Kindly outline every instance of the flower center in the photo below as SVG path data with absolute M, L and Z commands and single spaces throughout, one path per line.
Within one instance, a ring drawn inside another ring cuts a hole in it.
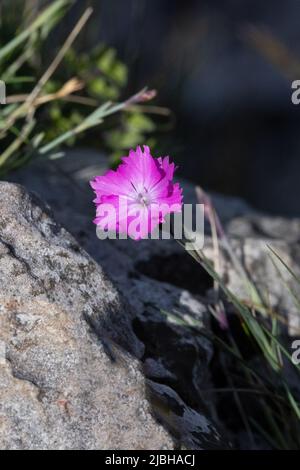
M 144 192 L 142 192 L 138 193 L 137 198 L 138 202 L 144 206 L 148 206 L 150 204 L 150 200 L 149 196 L 146 191 Z

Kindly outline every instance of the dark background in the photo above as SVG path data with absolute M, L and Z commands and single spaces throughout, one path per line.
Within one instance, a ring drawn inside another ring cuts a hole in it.
M 300 141 L 299 137 L 300 107 L 291 103 L 291 82 L 300 78 L 300 0 L 104 0 L 92 1 L 78 0 L 72 15 L 79 15 L 88 4 L 94 6 L 94 15 L 81 39 L 83 45 L 87 48 L 100 40 L 116 47 L 121 58 L 129 67 L 130 94 L 147 85 L 158 90 L 157 104 L 168 107 L 174 112 L 175 121 L 169 130 L 162 138 L 168 146 L 168 151 L 180 166 L 179 173 L 208 189 L 242 197 L 261 210 L 275 214 L 300 215 Z M 71 25 L 74 18 L 67 18 Z

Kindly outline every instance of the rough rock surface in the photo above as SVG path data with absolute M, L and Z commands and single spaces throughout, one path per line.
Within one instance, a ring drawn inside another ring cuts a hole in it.
M 29 194 L 20 186 L 1 182 L 0 187 L 0 342 L 1 346 L 0 379 L 0 449 L 171 449 L 181 444 L 194 448 L 225 447 L 225 442 L 210 419 L 183 405 L 175 413 L 167 412 L 168 420 L 173 415 L 174 424 L 165 423 L 174 438 L 155 419 L 146 391 L 144 377 L 137 359 L 143 352 L 143 346 L 132 331 L 132 311 L 100 267 L 80 247 L 72 236 L 55 222 L 37 198 Z M 167 392 L 157 386 L 159 393 L 151 393 L 151 401 L 155 395 L 157 403 L 166 400 Z
M 31 168 L 24 169 L 13 175 L 13 179 L 41 195 L 52 207 L 56 217 L 74 235 L 81 245 L 105 270 L 126 299 L 134 314 L 130 321 L 137 337 L 144 343 L 145 348 L 142 359 L 146 376 L 155 383 L 150 394 L 154 411 L 174 436 L 184 436 L 188 445 L 196 445 L 192 437 L 198 435 L 198 447 L 208 448 L 225 447 L 225 442 L 220 441 L 209 417 L 213 416 L 217 422 L 214 398 L 209 391 L 212 387 L 210 375 L 210 362 L 213 355 L 213 347 L 205 337 L 193 335 L 183 326 L 173 324 L 167 321 L 166 312 L 173 313 L 179 312 L 188 319 L 192 317 L 209 328 L 210 315 L 208 308 L 211 298 L 212 280 L 183 251 L 181 247 L 172 241 L 142 241 L 138 243 L 128 240 L 111 240 L 99 241 L 95 235 L 95 228 L 91 222 L 94 211 L 92 202 L 93 196 L 87 182 L 96 174 L 101 174 L 106 168 L 106 159 L 95 153 L 82 151 L 72 152 L 60 161 L 50 162 L 37 161 Z M 255 211 L 239 199 L 213 195 L 212 200 L 229 235 L 232 246 L 248 273 L 262 293 L 268 291 L 270 306 L 286 314 L 290 334 L 298 334 L 299 316 L 294 309 L 287 291 L 270 260 L 267 244 L 271 245 L 288 263 L 297 272 L 300 259 L 299 252 L 299 220 L 268 217 Z M 246 297 L 244 286 L 225 255 L 221 260 L 222 273 L 229 286 L 239 295 Z M 185 202 L 196 202 L 193 185 L 183 183 Z M 209 419 L 211 427 L 209 433 L 192 433 L 197 420 L 200 429 L 207 429 L 203 424 Z M 209 257 L 213 255 L 211 241 L 207 236 L 204 249 Z M 292 289 L 297 289 L 287 272 L 282 274 Z M 161 400 L 168 403 L 169 415 L 163 412 L 166 405 L 156 406 Z M 181 409 L 181 421 L 175 412 Z
M 145 345 L 143 359 L 145 372 L 148 378 L 169 385 L 198 412 L 207 416 L 215 414 L 214 406 L 206 389 L 211 388 L 208 368 L 213 352 L 211 344 L 203 337 L 196 337 L 185 328 L 170 324 L 162 310 L 166 312 L 180 311 L 184 315 L 195 315 L 200 322 L 206 325 L 209 317 L 205 300 L 199 293 L 204 295 L 212 283 L 208 276 L 200 270 L 191 258 L 187 256 L 177 244 L 171 241 L 142 241 L 138 243 L 131 240 L 109 240 L 99 241 L 95 233 L 95 227 L 91 222 L 94 212 L 92 201 L 93 195 L 88 182 L 94 175 L 103 173 L 107 167 L 107 159 L 94 152 L 73 151 L 62 159 L 57 161 L 36 161 L 32 166 L 14 174 L 13 179 L 36 192 L 51 205 L 56 218 L 72 233 L 84 248 L 105 270 L 126 299 L 135 315 L 132 323 L 135 332 Z M 246 204 L 233 200 L 226 215 L 227 206 L 221 198 L 217 198 L 224 214 L 229 220 L 232 214 L 240 215 L 245 210 Z M 190 198 L 194 197 L 192 186 L 186 184 L 185 197 Z M 175 411 L 177 407 L 174 399 L 173 401 Z
M 136 360 L 112 343 L 109 338 L 113 338 L 136 354 L 141 351 L 141 346 L 133 334 L 124 314 L 125 307 L 116 290 L 107 279 L 99 266 L 83 252 L 72 237 L 55 223 L 39 205 L 21 188 L 10 184 L 0 183 L 1 218 L 0 223 L 0 337 L 4 354 L 1 362 L 0 391 L 0 447 L 12 449 L 62 449 L 79 448 L 83 449 L 106 448 L 173 448 L 172 438 L 151 417 L 149 404 L 145 398 L 144 379 Z

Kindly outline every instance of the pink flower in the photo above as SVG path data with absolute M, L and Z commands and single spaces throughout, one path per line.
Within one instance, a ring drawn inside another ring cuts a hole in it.
M 110 230 L 125 234 L 135 239 L 147 238 L 148 233 L 152 233 L 156 226 L 165 221 L 165 216 L 172 212 L 180 212 L 182 204 L 182 191 L 178 183 L 173 183 L 175 165 L 169 161 L 169 157 L 153 158 L 148 146 L 144 146 L 144 151 L 139 147 L 135 150 L 131 150 L 128 156 L 122 158 L 122 162 L 116 171 L 110 170 L 103 176 L 96 176 L 90 183 L 96 194 L 95 204 L 97 208 L 94 223 L 104 230 Z

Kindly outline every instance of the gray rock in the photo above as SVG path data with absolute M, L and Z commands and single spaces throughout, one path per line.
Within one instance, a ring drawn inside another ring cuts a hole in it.
M 166 313 L 180 312 L 187 320 L 192 316 L 203 326 L 209 327 L 209 314 L 207 309 L 205 296 L 212 283 L 210 279 L 178 245 L 171 240 L 148 240 L 137 242 L 130 240 L 107 240 L 101 241 L 96 237 L 95 228 L 91 221 L 94 215 L 93 194 L 88 183 L 95 174 L 102 174 L 107 168 L 107 159 L 99 153 L 84 149 L 68 152 L 64 158 L 53 161 L 36 160 L 31 166 L 12 175 L 14 180 L 39 193 L 51 206 L 57 219 L 72 233 L 88 253 L 104 268 L 128 302 L 135 314 L 134 328 L 145 344 L 145 358 L 152 359 L 152 367 L 146 367 L 148 377 L 156 379 L 157 369 L 165 368 L 166 377 L 175 376 L 174 380 L 167 383 L 181 391 L 186 399 L 190 399 L 200 412 L 207 413 L 206 406 L 214 414 L 214 408 L 210 399 L 203 402 L 200 391 L 211 387 L 208 368 L 213 352 L 212 345 L 203 337 L 196 338 L 188 330 L 168 323 Z M 243 214 L 248 211 L 248 206 L 243 202 L 229 197 L 229 205 L 220 196 L 214 195 L 214 202 L 224 215 L 224 221 L 230 220 L 234 216 Z M 196 202 L 194 187 L 187 182 L 183 182 L 185 202 Z M 193 293 L 190 291 L 192 282 Z M 169 349 L 171 354 L 165 354 Z
M 209 419 L 202 414 L 197 413 L 194 409 L 186 405 L 177 393 L 170 387 L 151 382 L 149 385 L 149 392 L 150 400 L 154 401 L 157 416 L 165 421 L 167 426 L 173 434 L 177 435 L 179 442 L 184 438 L 187 448 L 191 449 L 206 450 L 217 450 L 224 445 L 224 440 L 222 436 Z M 178 413 L 169 413 L 168 411 L 175 401 Z M 199 448 L 199 440 L 203 444 Z
M 241 229 L 240 220 L 233 221 L 229 228 L 229 233 L 236 233 L 234 238 L 231 234 L 230 242 L 236 257 L 241 263 L 248 278 L 255 286 L 264 304 L 282 319 L 283 324 L 287 326 L 286 331 L 289 336 L 300 336 L 300 315 L 298 306 L 291 292 L 300 298 L 300 284 L 283 264 L 291 268 L 294 274 L 300 278 L 300 252 L 296 237 L 299 221 L 295 220 L 274 219 L 263 216 L 256 216 L 256 222 L 261 229 L 253 232 L 248 236 L 243 236 L 237 231 L 233 230 L 238 224 Z M 223 252 L 220 262 L 220 273 L 226 281 L 227 287 L 240 298 L 251 302 L 251 296 L 245 282 L 244 278 Z M 206 249 L 207 256 L 212 257 L 212 247 L 208 245 Z M 244 231 L 249 221 L 246 217 L 242 222 Z M 281 259 L 282 263 L 271 250 L 275 252 Z M 263 227 L 265 232 L 261 231 Z
M 227 441 L 222 439 L 204 404 L 182 416 L 182 400 L 174 391 L 167 416 L 175 423 L 171 428 L 167 421 L 147 399 L 144 376 L 137 358 L 143 354 L 144 347 L 133 332 L 134 314 L 138 316 L 141 323 L 146 300 L 141 302 L 142 293 L 138 294 L 143 285 L 132 285 L 124 299 L 98 264 L 87 255 L 70 234 L 53 220 L 48 211 L 35 196 L 28 194 L 21 186 L 0 182 L 0 203 L 1 207 L 0 230 L 0 335 L 1 353 L 0 370 L 0 449 L 172 449 L 178 445 L 190 446 L 194 448 L 227 447 Z M 210 353 L 209 345 L 205 348 L 196 340 L 188 346 L 195 356 L 199 356 L 205 365 Z M 201 432 L 191 440 L 190 433 L 195 431 L 195 422 L 210 424 L 203 441 Z M 173 339 L 178 337 L 187 350 L 186 340 L 174 326 Z M 191 307 L 197 316 L 202 314 L 202 307 L 194 300 Z M 154 395 L 164 395 L 162 384 L 153 385 Z M 153 413 L 160 419 L 172 435 L 154 420 Z M 183 296 L 183 303 L 189 305 L 189 293 Z M 152 371 L 158 362 L 160 358 L 152 358 Z M 168 357 L 162 360 L 160 375 L 164 369 Z M 169 286 L 162 286 L 160 292 L 166 295 Z M 118 286 L 122 287 L 124 280 L 119 276 Z M 106 249 L 106 245 L 99 245 L 98 252 Z M 127 300 L 136 295 L 136 302 Z M 179 291 L 172 299 L 183 294 Z M 183 367 L 183 361 L 176 369 Z
M 82 150 L 75 154 L 71 152 L 63 159 L 51 162 L 41 160 L 13 175 L 13 179 L 38 192 L 53 208 L 56 217 L 76 238 L 84 248 L 105 270 L 126 299 L 134 313 L 132 324 L 136 334 L 145 346 L 143 360 L 145 373 L 149 379 L 166 384 L 191 408 L 206 419 L 211 415 L 217 420 L 213 395 L 206 391 L 212 387 L 210 375 L 210 363 L 213 353 L 212 344 L 204 337 L 191 334 L 186 327 L 170 323 L 170 315 L 179 313 L 188 323 L 191 319 L 206 328 L 210 328 L 210 315 L 208 308 L 212 301 L 211 292 L 212 280 L 174 241 L 155 241 L 107 240 L 99 242 L 95 234 L 95 228 L 91 222 L 94 212 L 92 203 L 93 195 L 88 185 L 89 179 L 96 174 L 104 173 L 107 159 L 98 153 Z M 299 336 L 299 314 L 270 259 L 267 244 L 271 245 L 297 273 L 299 262 L 299 219 L 287 219 L 270 217 L 257 212 L 239 199 L 213 194 L 212 201 L 228 234 L 232 248 L 259 289 L 264 295 L 269 292 L 267 299 L 273 309 L 283 315 L 288 325 L 288 333 Z M 243 299 L 248 297 L 241 277 L 226 256 L 221 254 L 221 273 L 230 288 Z M 185 202 L 196 202 L 194 186 L 186 182 L 181 182 L 184 187 Z M 285 282 L 295 291 L 300 289 L 284 269 L 282 273 Z M 210 237 L 206 237 L 204 249 L 207 256 L 213 259 L 213 251 Z M 178 405 L 178 400 L 168 402 Z M 171 411 L 175 413 L 177 406 Z
M 37 201 L 16 185 L 0 183 L 0 203 L 1 207 L 0 230 L 0 335 L 2 355 L 0 365 L 0 449 L 154 449 L 173 448 L 173 441 L 169 434 L 152 418 L 150 406 L 145 396 L 145 385 L 138 361 L 118 345 L 139 356 L 143 348 L 133 333 L 129 322 L 130 310 L 101 269 L 78 245 L 68 233 L 53 221 Z

